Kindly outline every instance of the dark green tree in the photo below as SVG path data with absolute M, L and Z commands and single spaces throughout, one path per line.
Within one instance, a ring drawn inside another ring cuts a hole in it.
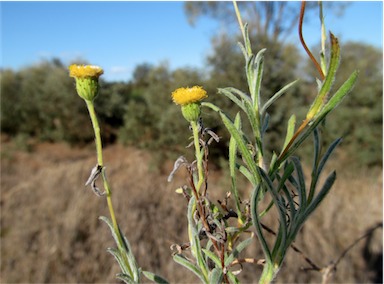
M 166 63 L 147 69 L 141 65 L 135 70 L 134 74 L 140 73 L 140 76 L 135 76 L 132 85 L 135 94 L 128 104 L 126 110 L 124 117 L 124 125 L 119 131 L 119 138 L 123 143 L 147 148 L 157 152 L 162 149 L 162 153 L 183 147 L 183 143 L 187 140 L 190 134 L 187 125 L 180 115 L 178 107 L 173 104 L 171 98 L 171 94 L 176 88 L 202 84 L 201 74 L 195 70 L 186 68 L 181 68 L 174 71 L 170 70 Z M 141 73 L 145 69 L 146 71 Z

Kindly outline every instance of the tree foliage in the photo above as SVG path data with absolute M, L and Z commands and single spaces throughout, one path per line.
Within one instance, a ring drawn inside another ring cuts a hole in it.
M 290 35 L 297 25 L 300 8 L 300 2 L 280 1 L 245 1 L 237 3 L 245 21 L 253 32 L 261 37 L 267 38 L 271 41 L 276 42 L 284 42 L 288 35 Z M 233 7 L 232 2 L 220 1 L 198 1 L 196 2 L 186 2 L 184 8 L 190 24 L 195 24 L 199 17 L 206 16 L 217 20 L 230 28 L 228 32 L 232 30 L 237 32 L 237 21 L 233 11 Z M 348 4 L 339 2 L 325 2 L 326 10 L 341 15 Z M 306 8 L 307 20 L 314 11 L 317 13 L 318 6 L 317 2 L 312 2 L 308 1 Z
M 177 88 L 198 85 L 202 85 L 208 92 L 210 101 L 232 115 L 237 110 L 229 100 L 224 100 L 217 92 L 218 87 L 233 86 L 247 93 L 241 52 L 236 40 L 223 34 L 218 34 L 212 40 L 212 49 L 207 58 L 205 70 L 181 68 L 172 71 L 166 63 L 155 65 L 144 63 L 137 66 L 130 81 L 126 83 L 101 81 L 100 97 L 96 100 L 95 105 L 100 120 L 104 143 L 111 143 L 117 140 L 125 144 L 148 148 L 163 154 L 183 146 L 190 133 L 176 106 L 171 102 L 170 93 Z M 93 140 L 91 129 L 87 127 L 89 120 L 85 107 L 74 91 L 73 82 L 69 77 L 67 68 L 57 58 L 18 70 L 1 70 L 1 131 L 12 137 L 20 135 L 34 137 L 39 140 L 48 141 L 65 141 L 72 144 L 87 143 Z M 356 68 L 360 70 L 359 80 L 351 95 L 341 106 L 337 116 L 332 115 L 326 120 L 328 132 L 323 135 L 328 142 L 334 139 L 332 133 L 342 133 L 347 158 L 360 165 L 380 165 L 382 160 L 382 52 L 374 47 L 360 43 L 346 43 L 341 46 L 343 56 L 337 77 L 343 80 Z M 295 110 L 307 107 L 317 90 L 312 88 L 316 74 L 310 69 L 303 69 L 304 58 L 296 47 L 278 40 L 270 35 L 254 33 L 251 36 L 252 45 L 258 50 L 266 47 L 265 60 L 261 91 L 263 99 L 267 99 L 287 84 L 299 78 L 302 80 L 267 111 L 272 114 L 268 130 L 269 150 L 281 148 L 275 141 L 282 135 L 289 116 Z M 206 127 L 212 127 L 224 139 L 228 134 L 213 115 L 204 112 Z M 207 3 L 194 5 L 226 5 L 226 4 Z M 341 84 L 336 80 L 334 89 Z M 247 2 L 242 5 L 254 5 Z M 220 145 L 214 151 L 220 151 Z

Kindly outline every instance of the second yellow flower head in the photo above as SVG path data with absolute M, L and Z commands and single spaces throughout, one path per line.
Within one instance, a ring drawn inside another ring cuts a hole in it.
M 189 104 L 198 102 L 208 97 L 207 93 L 202 87 L 198 86 L 195 86 L 191 88 L 179 88 L 172 92 L 172 98 L 175 104 L 181 105 L 181 106 Z
M 207 97 L 208 97 L 207 93 L 201 86 L 195 86 L 191 88 L 179 88 L 175 90 L 172 94 L 172 98 L 175 104 L 177 104 L 181 106 L 182 113 L 185 119 L 189 122 L 195 121 L 195 122 L 199 119 L 201 110 L 200 109 L 200 101 Z

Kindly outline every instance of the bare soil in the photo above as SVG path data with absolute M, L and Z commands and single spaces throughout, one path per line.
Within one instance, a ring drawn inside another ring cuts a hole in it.
M 80 149 L 61 144 L 37 144 L 30 153 L 16 150 L 12 144 L 2 143 L 1 156 L 1 283 L 117 283 L 115 276 L 119 269 L 113 257 L 105 251 L 107 247 L 115 247 L 107 226 L 97 218 L 108 214 L 105 198 L 94 195 L 90 189 L 83 186 L 96 162 L 93 145 Z M 187 240 L 186 223 L 186 201 L 173 190 L 187 182 L 182 172 L 177 174 L 171 183 L 166 182 L 173 163 L 166 160 L 159 170 L 148 153 L 132 148 L 126 148 L 120 145 L 108 146 L 104 154 L 108 177 L 112 186 L 114 204 L 120 226 L 130 242 L 139 264 L 144 269 L 160 274 L 173 283 L 194 283 L 198 280 L 182 267 L 172 261 L 170 246 L 174 243 L 182 243 Z M 373 171 L 363 170 L 359 173 L 344 173 L 342 169 L 335 187 L 319 210 L 310 218 L 297 239 L 296 245 L 319 266 L 323 267 L 336 260 L 351 243 L 377 223 L 382 221 L 382 176 L 380 170 Z M 378 230 L 360 242 L 340 261 L 332 281 L 338 283 L 367 283 L 382 282 L 382 229 Z M 321 283 L 321 273 L 300 270 L 307 265 L 302 256 L 292 250 L 287 255 L 286 263 L 277 278 L 276 283 L 298 282 L 305 283 Z M 210 190 L 219 196 L 224 194 L 227 183 L 221 172 L 212 171 L 210 177 Z M 242 279 L 246 283 L 256 283 L 262 267 L 249 265 L 244 268 Z M 251 257 L 262 258 L 256 240 L 246 253 Z M 271 223 L 278 221 L 271 219 Z

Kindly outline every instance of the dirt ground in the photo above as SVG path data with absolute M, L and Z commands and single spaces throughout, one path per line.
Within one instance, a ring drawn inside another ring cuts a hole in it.
M 1 157 L 1 283 L 118 283 L 115 276 L 119 269 L 113 257 L 105 251 L 107 247 L 113 247 L 114 243 L 106 225 L 97 218 L 101 215 L 108 216 L 106 200 L 95 195 L 83 185 L 96 162 L 93 144 L 81 149 L 61 144 L 37 144 L 31 152 L 17 151 L 14 146 L 2 142 Z M 173 283 L 192 283 L 198 280 L 171 259 L 170 244 L 182 243 L 187 240 L 186 223 L 186 202 L 174 190 L 185 183 L 185 176 L 180 172 L 170 184 L 166 181 L 173 162 L 165 160 L 161 169 L 157 169 L 149 154 L 143 151 L 114 144 L 105 150 L 105 162 L 108 178 L 112 186 L 113 200 L 117 213 L 117 217 L 123 232 L 129 240 L 140 266 L 144 269 L 160 274 Z M 317 212 L 312 216 L 299 235 L 296 245 L 319 266 L 323 267 L 336 260 L 352 242 L 382 220 L 382 172 L 363 170 L 360 174 L 343 172 L 341 167 L 335 187 Z M 357 244 L 339 263 L 332 282 L 339 283 L 369 283 L 382 282 L 382 228 L 378 230 Z M 320 283 L 322 277 L 321 273 L 301 270 L 306 264 L 301 255 L 290 250 L 275 283 Z M 210 176 L 210 191 L 222 194 L 228 182 L 220 172 L 213 171 Z M 262 268 L 249 264 L 242 273 L 242 282 L 256 283 Z M 256 240 L 246 253 L 252 257 L 261 258 L 260 250 Z

